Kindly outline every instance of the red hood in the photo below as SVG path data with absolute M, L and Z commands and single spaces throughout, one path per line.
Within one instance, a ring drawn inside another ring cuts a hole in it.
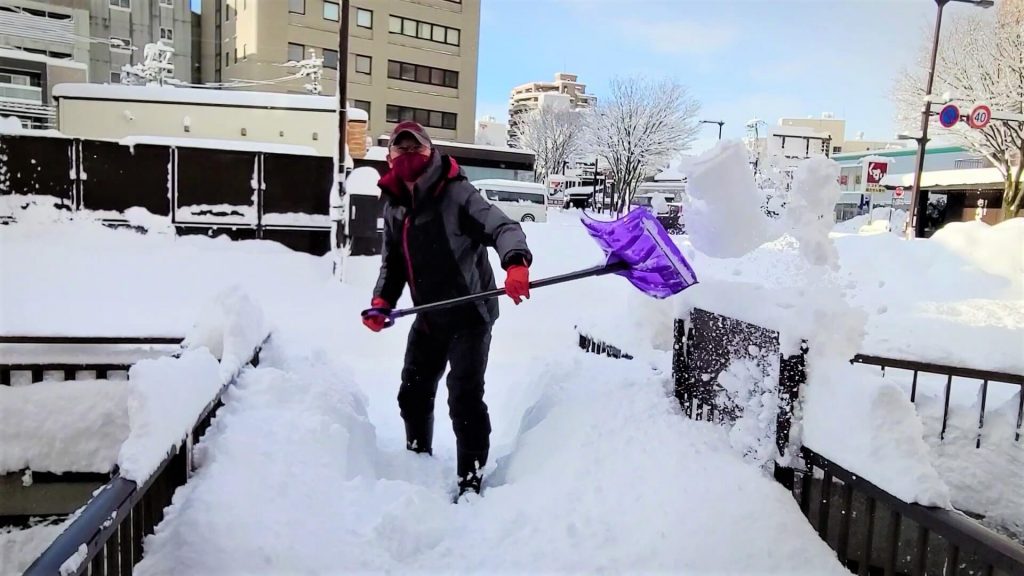
M 394 171 L 390 170 L 378 180 L 378 185 L 382 192 L 389 195 L 398 200 L 402 199 L 408 196 L 408 188 L 397 177 Z M 438 184 L 435 194 L 439 194 L 442 188 L 441 184 L 446 181 L 456 177 L 460 173 L 460 168 L 455 159 L 449 156 L 442 157 L 442 163 L 446 158 L 449 164 L 447 172 Z

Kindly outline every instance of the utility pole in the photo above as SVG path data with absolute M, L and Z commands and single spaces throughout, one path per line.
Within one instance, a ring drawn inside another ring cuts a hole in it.
M 337 106 L 337 148 L 335 170 L 335 184 L 337 191 L 335 199 L 339 204 L 331 207 L 335 213 L 332 234 L 333 249 L 343 255 L 345 246 L 348 241 L 345 231 L 347 230 L 349 214 L 342 212 L 342 207 L 347 206 L 345 186 L 345 169 L 347 134 L 347 94 L 348 46 L 350 11 L 350 0 L 341 0 L 338 36 L 338 62 L 336 86 Z M 338 269 L 342 256 L 335 259 L 335 272 L 339 277 L 342 271 Z
M 942 18 L 944 7 L 951 1 L 956 1 L 974 5 L 981 8 L 990 8 L 995 3 L 991 0 L 935 0 L 937 6 L 937 10 L 929 68 L 924 97 L 924 104 L 921 115 L 921 132 L 917 139 L 917 148 L 913 184 L 911 194 L 911 202 L 907 232 L 908 238 L 923 237 L 926 226 L 925 217 L 927 209 L 927 195 L 921 193 L 920 187 L 925 158 L 931 112 L 931 101 L 936 65 Z

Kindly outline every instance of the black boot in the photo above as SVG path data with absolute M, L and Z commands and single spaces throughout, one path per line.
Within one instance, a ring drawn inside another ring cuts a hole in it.
M 408 450 L 418 453 L 424 453 L 432 455 L 433 417 L 432 415 L 422 421 L 414 422 L 405 421 L 406 436 L 407 440 L 406 446 Z
M 488 451 L 476 451 L 472 452 L 459 450 L 457 457 L 457 466 L 459 497 L 468 492 L 481 493 L 482 469 L 487 464 Z

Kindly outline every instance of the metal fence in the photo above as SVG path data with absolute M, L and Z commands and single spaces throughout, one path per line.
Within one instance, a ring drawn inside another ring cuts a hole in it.
M 142 144 L 127 146 L 111 141 L 18 135 L 0 135 L 0 195 L 41 195 L 56 198 L 57 204 L 70 210 L 103 211 L 106 223 L 128 225 L 124 212 L 136 206 L 168 219 L 178 234 L 224 235 L 234 239 L 267 239 L 297 250 L 321 256 L 331 249 L 329 203 L 333 179 L 333 159 L 325 157 Z
M 957 575 L 985 576 L 992 575 L 1024 576 L 1024 547 L 984 527 L 961 512 L 906 503 L 861 477 L 807 448 L 802 448 L 802 457 L 807 467 L 796 471 L 800 479 L 793 492 L 804 514 L 823 540 L 835 551 L 840 562 L 856 574 Z
M 794 495 L 804 515 L 847 567 L 859 574 L 951 574 L 1024 576 L 1024 547 L 961 513 L 906 503 L 804 446 L 795 454 L 804 464 L 791 468 L 775 465 L 775 478 Z M 776 428 L 776 443 L 781 454 L 786 454 L 794 402 L 800 385 L 806 381 L 804 358 L 807 348 L 806 342 L 800 355 L 788 357 L 779 354 L 778 334 L 771 330 L 703 310 L 692 309 L 688 321 L 676 320 L 672 369 L 677 395 L 686 417 L 730 425 L 738 415 L 717 382 L 720 374 L 735 359 L 753 359 L 768 375 L 777 374 L 776 391 L 781 401 Z M 907 370 L 917 373 L 927 372 L 947 375 L 945 399 L 948 413 L 949 391 L 953 377 L 1021 384 L 1018 376 L 984 371 L 860 355 L 851 361 Z M 777 373 L 769 360 L 779 357 Z M 916 400 L 916 384 L 911 393 Z
M 910 400 L 916 404 L 917 398 L 919 375 L 923 373 L 945 376 L 946 380 L 943 396 L 943 412 L 940 439 L 944 439 L 948 424 L 951 392 L 955 382 L 959 385 L 974 385 L 980 381 L 980 408 L 978 416 L 978 434 L 975 447 L 981 447 L 981 432 L 985 424 L 985 417 L 990 383 L 996 382 L 1019 386 L 1020 390 L 1016 421 L 1015 441 L 1019 442 L 1024 421 L 1024 375 L 952 366 L 869 355 L 858 354 L 850 362 L 880 367 L 884 377 L 886 370 L 900 370 L 912 373 Z
M 633 356 L 614 346 L 600 340 L 591 337 L 582 332 L 578 332 L 579 339 L 578 342 L 579 348 L 587 352 L 619 359 L 633 359 Z
M 179 443 L 171 448 L 168 454 L 150 477 L 140 484 L 115 474 L 89 501 L 74 520 L 26 570 L 26 575 L 131 575 L 134 566 L 142 559 L 142 542 L 163 519 L 164 509 L 170 504 L 175 489 L 185 484 L 193 470 L 192 451 L 194 445 L 209 426 L 215 413 L 222 404 L 222 395 L 235 379 L 231 378 L 209 402 L 201 412 L 195 423 Z M 66 567 L 69 559 L 75 556 L 84 545 L 85 554 L 73 570 Z M 260 348 L 256 348 L 248 364 L 254 366 L 259 365 Z

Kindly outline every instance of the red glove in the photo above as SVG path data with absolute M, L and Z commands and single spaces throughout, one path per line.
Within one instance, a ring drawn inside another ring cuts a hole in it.
M 374 332 L 379 332 L 385 328 L 386 320 L 386 316 L 371 314 L 362 318 L 362 321 L 365 326 Z M 371 308 L 381 308 L 389 311 L 392 307 L 389 303 L 379 297 L 374 297 L 371 302 Z
M 507 295 L 514 301 L 516 305 L 520 304 L 523 298 L 529 299 L 529 274 L 528 267 L 523 265 L 512 265 L 507 270 L 507 277 L 505 283 L 505 290 Z

